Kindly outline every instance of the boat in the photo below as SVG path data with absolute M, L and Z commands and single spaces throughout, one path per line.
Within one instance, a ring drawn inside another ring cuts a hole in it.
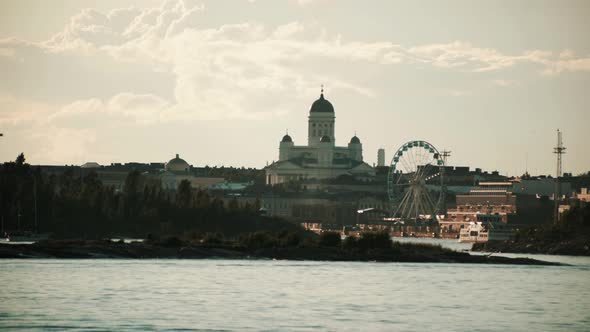
M 510 240 L 514 233 L 512 227 L 501 222 L 481 221 L 470 222 L 468 226 L 460 230 L 459 238 L 459 242 L 464 243 L 478 243 L 492 241 L 501 241 Z
M 16 231 L 12 232 L 5 232 L 0 239 L 0 243 L 4 242 L 5 243 L 33 243 L 49 239 L 50 234 L 46 233 L 36 233 L 29 231 Z

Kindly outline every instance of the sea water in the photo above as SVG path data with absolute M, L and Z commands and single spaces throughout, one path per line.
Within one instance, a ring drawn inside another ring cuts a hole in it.
M 590 258 L 569 258 L 561 256 L 551 256 L 553 260 L 564 260 L 572 266 L 536 266 L 411 263 L 328 262 L 254 260 L 137 260 L 115 259 L 79 260 L 0 260 L 0 331 L 58 331 L 67 330 L 90 331 L 179 331 L 202 330 L 229 331 L 563 331 L 590 331 Z

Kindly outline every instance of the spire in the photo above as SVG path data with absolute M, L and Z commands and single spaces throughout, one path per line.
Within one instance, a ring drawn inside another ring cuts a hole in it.
M 320 98 L 323 99 L 324 95 L 323 97 L 324 91 L 324 86 L 325 85 L 321 84 L 321 93 Z

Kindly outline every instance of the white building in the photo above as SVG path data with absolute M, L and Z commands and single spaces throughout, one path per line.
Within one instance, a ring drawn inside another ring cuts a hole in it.
M 325 99 L 322 91 L 320 98 L 313 103 L 310 110 L 308 120 L 308 145 L 295 145 L 291 136 L 285 135 L 279 144 L 279 161 L 266 167 L 266 184 L 276 184 L 294 180 L 313 179 L 326 179 L 335 178 L 342 175 L 351 175 L 358 179 L 366 180 L 375 177 L 375 170 L 363 160 L 361 140 L 355 135 L 351 138 L 347 146 L 336 146 L 335 129 L 335 115 L 333 105 Z

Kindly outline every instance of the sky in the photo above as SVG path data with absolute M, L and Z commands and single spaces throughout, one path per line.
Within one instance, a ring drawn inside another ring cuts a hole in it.
M 54 1 L 6 0 L 0 2 L 0 115 L 0 161 L 14 160 L 23 151 L 29 164 L 82 164 L 91 160 L 106 165 L 115 162 L 165 162 L 178 154 L 192 165 L 262 167 L 278 158 L 278 143 L 287 130 L 297 146 L 307 144 L 307 119 L 312 102 L 319 97 L 321 84 L 325 86 L 325 96 L 336 108 L 336 145 L 346 145 L 355 133 L 361 139 L 365 162 L 376 163 L 378 148 L 385 148 L 388 161 L 404 142 L 425 139 L 440 150 L 451 150 L 450 165 L 477 167 L 510 175 L 555 173 L 556 129 L 562 130 L 566 153 L 563 158 L 564 171 L 576 174 L 590 170 L 589 136 L 590 120 L 590 1 L 462 1 L 232 0 L 196 1 L 114 0 L 58 0 Z

